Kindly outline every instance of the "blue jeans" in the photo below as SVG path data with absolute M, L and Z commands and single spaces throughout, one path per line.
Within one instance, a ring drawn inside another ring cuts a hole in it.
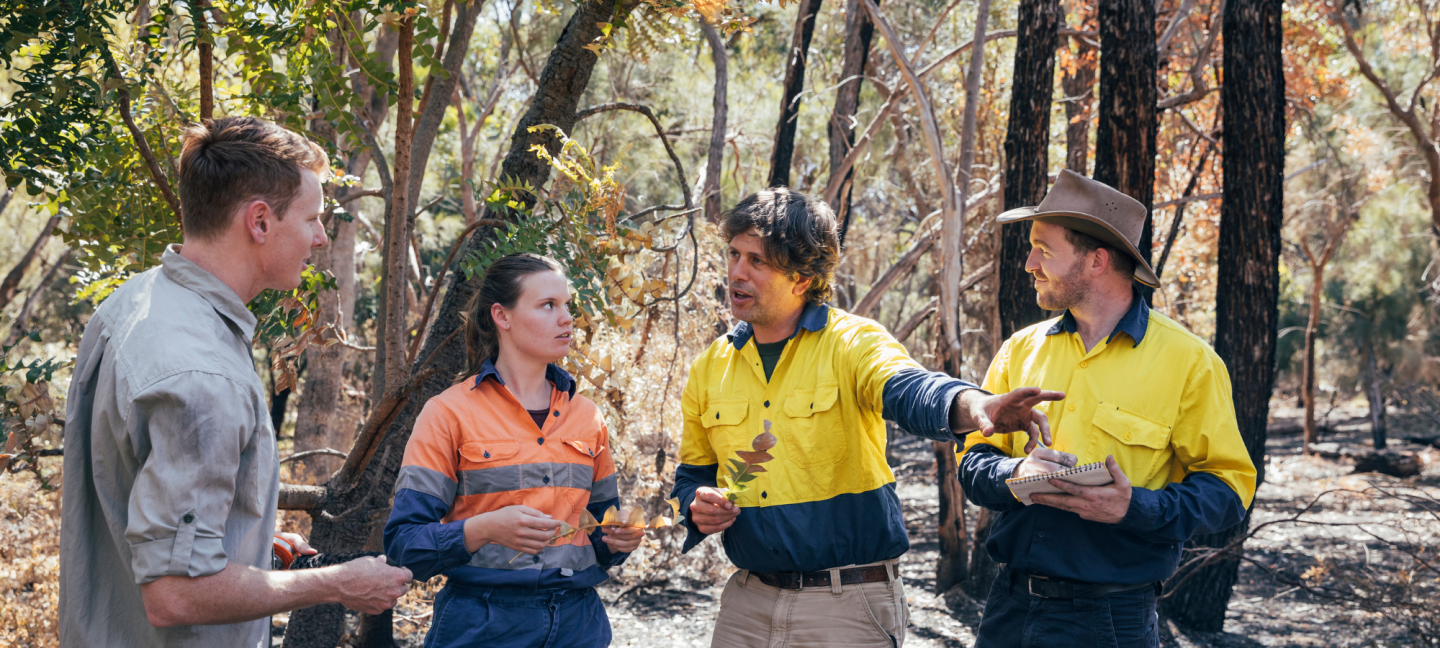
M 1048 599 L 1030 595 L 1023 585 L 1012 586 L 1010 568 L 1001 570 L 990 590 L 979 630 L 976 648 L 1159 648 L 1155 588 L 1148 587 L 1111 594 L 1100 598 Z
M 441 648 L 483 646 L 487 648 L 603 648 L 611 642 L 611 628 L 603 604 L 594 588 L 574 589 L 535 589 L 496 587 L 468 587 L 449 584 L 436 596 L 432 625 L 423 644 L 425 648 Z

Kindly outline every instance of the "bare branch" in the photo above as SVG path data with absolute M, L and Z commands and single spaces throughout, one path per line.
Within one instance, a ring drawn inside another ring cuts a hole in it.
M 694 203 L 682 164 L 678 156 L 675 152 L 658 119 L 649 107 L 641 104 L 622 103 L 618 102 L 599 105 L 579 111 L 574 115 L 577 123 L 586 118 L 600 113 L 619 110 L 626 110 L 639 113 L 647 117 L 654 127 L 675 167 L 685 202 L 685 208 L 693 207 Z
M 336 456 L 342 458 L 347 458 L 347 453 L 326 447 L 318 449 L 299 452 L 291 455 L 279 460 L 279 463 L 284 463 L 292 461 L 301 460 L 313 456 Z

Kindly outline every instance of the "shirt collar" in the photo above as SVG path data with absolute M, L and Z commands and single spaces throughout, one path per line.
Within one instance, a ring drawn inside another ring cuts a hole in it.
M 576 392 L 576 382 L 570 374 L 555 364 L 546 364 L 546 379 L 553 384 L 555 388 L 568 393 L 569 397 L 573 399 Z M 501 385 L 505 384 L 494 365 L 493 359 L 486 359 L 482 364 L 480 370 L 475 377 L 473 389 L 478 388 L 485 378 L 491 378 Z
M 218 314 L 230 321 L 240 329 L 246 340 L 253 340 L 257 319 L 235 292 L 211 273 L 189 259 L 180 255 L 181 245 L 171 244 L 166 247 L 161 259 L 162 271 L 167 278 L 196 293 L 212 306 Z
M 795 331 L 787 340 L 794 338 L 802 329 L 812 332 L 822 331 L 828 324 L 829 305 L 822 303 L 807 303 L 803 310 Z M 737 350 L 742 349 L 753 336 L 753 327 L 747 322 L 742 321 L 730 330 L 726 335 Z
M 1113 340 L 1116 334 L 1123 332 L 1129 335 L 1135 343 L 1131 346 L 1137 346 L 1142 342 L 1148 327 L 1149 313 L 1150 309 L 1143 296 L 1137 291 L 1132 291 L 1133 297 L 1132 304 L 1123 317 L 1117 322 L 1116 326 L 1106 340 L 1107 345 Z M 1078 325 L 1072 313 L 1067 309 L 1060 319 L 1047 331 L 1047 335 L 1055 335 L 1062 332 L 1069 333 L 1076 333 Z

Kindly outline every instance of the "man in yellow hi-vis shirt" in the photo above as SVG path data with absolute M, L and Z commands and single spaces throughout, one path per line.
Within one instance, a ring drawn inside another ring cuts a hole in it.
M 1046 404 L 1055 442 L 1050 448 L 1027 448 L 1020 434 L 970 435 L 960 458 L 960 477 L 968 499 L 999 513 L 986 546 L 995 561 L 1006 565 L 992 585 L 976 648 L 1011 646 L 1159 646 L 1155 606 L 1158 584 L 1175 572 L 1184 542 L 1195 533 L 1218 532 L 1241 521 L 1254 495 L 1256 472 L 1236 425 L 1227 368 L 1211 347 L 1172 320 L 1148 308 L 1131 281 L 1157 286 L 1159 280 L 1136 250 L 1146 211 L 1140 203 L 1105 185 L 1064 170 L 1040 206 L 1002 213 L 999 222 L 1033 221 L 1026 270 L 1034 275 L 1039 306 L 1065 315 L 1018 332 L 1005 342 L 989 369 L 984 388 L 999 392 L 1021 384 L 1066 392 L 1064 401 Z M 1113 482 L 1106 486 L 1083 487 L 1057 479 L 1048 480 L 1063 493 L 1033 495 L 1033 506 L 1024 506 L 1007 487 L 1005 479 L 1041 475 L 1096 462 L 1104 462 Z
M 864 646 L 893 647 L 903 643 L 908 614 L 895 560 L 910 547 L 892 474 L 885 460 L 886 418 L 912 434 L 941 441 L 955 440 L 955 431 L 1029 430 L 1048 436 L 1048 423 L 1033 405 L 1063 396 L 1029 388 L 994 397 L 963 381 L 925 371 L 881 325 L 825 305 L 840 250 L 834 217 L 827 205 L 780 187 L 752 194 L 727 213 L 721 229 L 727 242 L 729 300 L 733 316 L 742 321 L 693 362 L 683 397 L 684 433 L 674 496 L 681 498 L 689 533 L 683 548 L 688 551 L 708 535 L 722 532 L 726 555 L 741 569 L 726 586 L 711 645 L 728 648 Z M 720 467 L 764 431 L 767 420 L 779 442 L 768 452 L 775 457 L 732 505 L 716 487 Z

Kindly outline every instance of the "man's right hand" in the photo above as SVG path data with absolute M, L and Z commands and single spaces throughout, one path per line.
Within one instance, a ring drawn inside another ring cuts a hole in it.
M 468 518 L 464 524 L 467 550 L 474 552 L 484 545 L 492 542 L 522 553 L 537 554 L 544 549 L 553 538 L 561 525 L 561 521 L 530 507 L 522 505 L 514 505 Z
M 730 527 L 740 513 L 740 508 L 735 504 L 729 501 L 718 489 L 710 487 L 702 487 L 697 490 L 695 498 L 690 507 L 690 518 L 701 532 L 708 535 L 718 533 Z
M 378 614 L 394 606 L 396 600 L 405 594 L 412 579 L 411 571 L 403 567 L 388 566 L 384 556 L 359 558 L 334 567 L 340 575 L 338 586 L 338 602 L 348 608 L 367 614 Z
M 1011 478 L 1022 478 L 1062 471 L 1074 467 L 1078 464 L 1078 456 L 1041 446 L 1032 450 L 1023 462 L 1017 465 Z

